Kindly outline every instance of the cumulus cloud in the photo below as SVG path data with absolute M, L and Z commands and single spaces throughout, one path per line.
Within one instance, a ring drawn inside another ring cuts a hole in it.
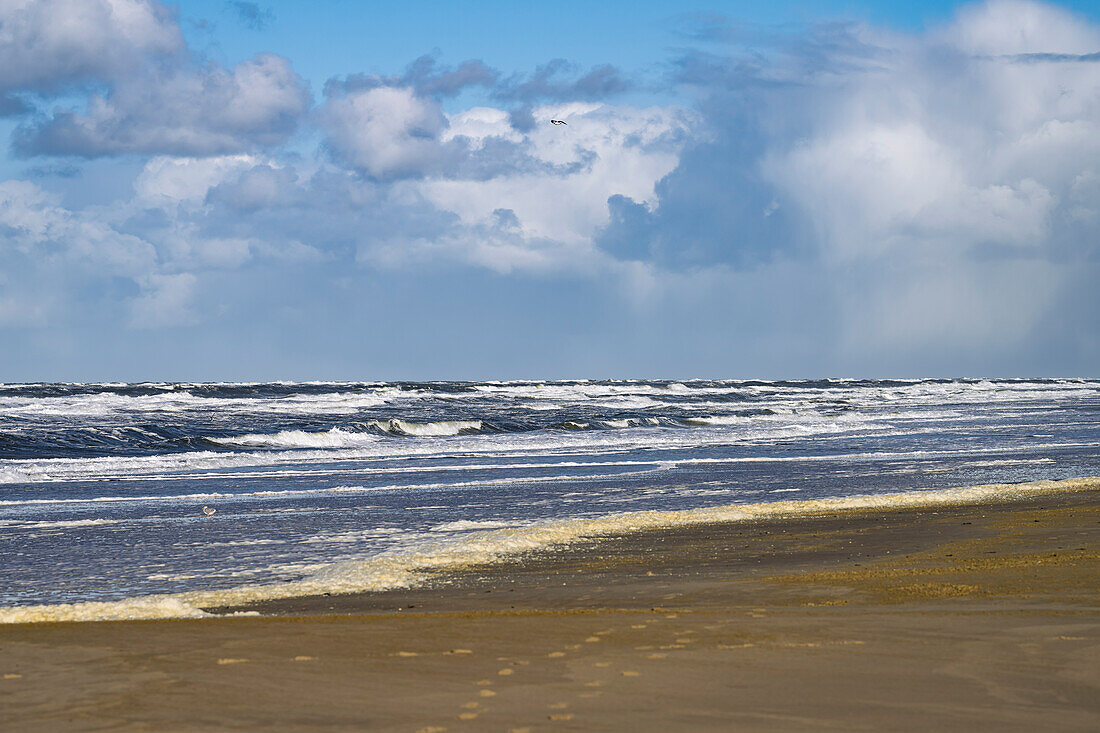
M 326 143 L 334 154 L 365 174 L 376 179 L 389 179 L 423 175 L 446 166 L 449 151 L 440 138 L 448 123 L 438 103 L 416 95 L 412 89 L 384 86 L 353 91 L 340 97 L 330 97 L 322 108 L 320 116 L 322 128 L 326 133 Z
M 833 26 L 772 39 L 709 19 L 703 39 L 727 46 L 687 55 L 676 66 L 677 79 L 698 94 L 710 140 L 686 152 L 676 170 L 658 184 L 656 205 L 642 205 L 628 197 L 612 199 L 612 223 L 600 234 L 600 246 L 617 257 L 655 262 L 679 272 L 711 268 L 762 271 L 790 260 L 814 261 L 833 294 L 820 306 L 837 309 L 840 342 L 854 354 L 903 350 L 909 357 L 925 348 L 978 350 L 1025 342 L 1048 318 L 1059 291 L 1085 288 L 1082 271 L 1096 275 L 1094 212 L 1100 205 L 1078 191 L 1100 171 L 1100 65 L 1083 60 L 1100 47 L 1100 28 L 1066 12 L 1044 4 L 1007 0 L 965 7 L 951 23 L 919 35 L 896 34 L 858 25 Z M 1095 302 L 1088 315 L 1064 314 L 1072 318 L 1097 317 Z
M 174 10 L 155 0 L 0 0 L 0 115 L 24 118 L 12 138 L 12 149 L 20 156 L 79 156 L 88 158 L 137 154 L 210 155 L 261 150 L 282 144 L 297 128 L 311 105 L 309 89 L 287 60 L 271 54 L 260 54 L 231 68 L 203 58 L 185 45 Z M 235 9 L 257 19 L 266 17 L 253 3 L 235 3 Z M 62 100 L 48 112 L 52 100 Z
M 132 68 L 143 66 L 148 57 L 162 57 L 180 52 L 184 44 L 174 13 L 157 0 L 0 0 L 0 90 L 55 90 L 70 85 L 128 74 Z
M 591 244 L 593 235 L 608 219 L 608 198 L 617 194 L 655 203 L 654 185 L 676 166 L 681 148 L 691 132 L 694 116 L 676 108 L 647 108 L 579 103 L 555 106 L 554 110 L 570 118 L 570 126 L 556 127 L 545 124 L 526 134 L 513 130 L 504 111 L 481 109 L 455 115 L 448 133 L 476 150 L 495 140 L 514 141 L 537 166 L 514 168 L 511 172 L 479 181 L 457 178 L 428 179 L 419 188 L 438 207 L 455 213 L 468 224 L 487 221 L 498 208 L 513 210 L 524 230 L 533 236 L 561 242 Z M 541 119 L 554 114 L 548 107 L 536 110 Z
M 282 143 L 295 129 L 310 103 L 308 88 L 284 58 L 263 53 L 228 70 L 212 63 L 199 69 L 173 68 L 122 79 L 106 96 L 91 95 L 84 113 L 60 108 L 48 118 L 27 123 L 16 130 L 13 146 L 20 155 L 74 155 L 88 157 L 133 153 L 189 155 L 214 155 L 264 148 Z
M 77 304 L 97 303 L 118 322 L 145 329 L 319 313 L 341 324 L 414 291 L 423 299 L 445 291 L 455 300 L 452 327 L 466 315 L 504 312 L 466 302 L 477 282 L 479 299 L 510 304 L 540 292 L 539 312 L 560 312 L 563 292 L 578 315 L 569 327 L 651 359 L 651 331 L 660 335 L 663 355 L 696 354 L 707 363 L 789 374 L 796 368 L 903 373 L 1061 364 L 1053 354 L 1099 357 L 1100 197 L 1100 27 L 1047 4 L 1001 0 L 967 7 L 948 23 L 916 34 L 850 23 L 776 29 L 747 27 L 717 16 L 693 18 L 681 37 L 696 48 L 670 63 L 670 84 L 692 104 L 639 107 L 613 102 L 633 82 L 613 67 L 584 70 L 554 61 L 529 74 L 505 75 L 473 59 L 451 67 L 427 55 L 394 75 L 351 74 L 328 82 L 322 104 L 311 112 L 308 90 L 285 59 L 263 55 L 229 69 L 188 58 L 169 40 L 137 52 L 146 62 L 126 71 L 110 62 L 51 73 L 35 93 L 14 82 L 0 88 L 16 107 L 47 88 L 96 77 L 102 87 L 83 105 L 23 122 L 14 143 L 22 155 L 146 155 L 130 196 L 95 206 L 67 206 L 43 186 L 57 184 L 62 169 L 0 186 L 0 322 L 51 325 L 95 311 Z M 322 142 L 321 156 L 294 155 L 279 147 L 306 120 Z M 692 372 L 686 355 L 679 361 L 644 362 Z M 162 6 L 134 2 L 135 13 Z M 471 92 L 477 105 L 456 107 Z M 406 307 L 432 309 L 410 297 Z M 548 125 L 559 114 L 569 126 Z

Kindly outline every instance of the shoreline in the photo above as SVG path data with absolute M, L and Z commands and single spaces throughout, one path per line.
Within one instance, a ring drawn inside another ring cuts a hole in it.
M 466 568 L 520 563 L 530 554 L 567 552 L 572 545 L 582 548 L 602 539 L 708 525 L 741 526 L 763 521 L 787 522 L 836 513 L 854 519 L 862 512 L 895 512 L 913 509 L 1005 503 L 1100 489 L 1100 476 L 1070 479 L 1029 481 L 1016 484 L 995 484 L 806 500 L 779 499 L 749 504 L 735 504 L 681 511 L 642 511 L 475 532 L 440 543 L 425 552 L 412 551 L 334 565 L 324 572 L 301 580 L 240 586 L 218 590 L 153 594 L 114 601 L 95 601 L 67 604 L 0 607 L 0 624 L 101 621 L 208 617 L 207 609 L 215 609 L 216 615 L 231 612 L 254 614 L 262 607 L 280 608 L 280 601 L 392 592 L 421 588 L 446 574 L 462 573 Z
M 435 574 L 427 587 L 350 595 L 289 598 L 218 610 L 263 610 L 264 617 L 0 625 L 0 707 L 13 730 L 74 730 L 122 727 L 199 730 L 271 727 L 292 730 L 462 731 L 467 730 L 822 730 L 1094 730 L 1100 726 L 1100 480 L 1084 489 L 1042 492 L 995 502 L 845 510 L 731 523 L 698 523 L 652 528 Z
M 568 587 L 597 586 L 602 578 L 618 586 L 648 578 L 657 567 L 692 568 L 701 577 L 747 580 L 759 574 L 798 571 L 813 566 L 834 566 L 849 560 L 859 566 L 900 553 L 926 551 L 935 545 L 971 537 L 973 522 L 988 513 L 1086 505 L 1100 501 L 1100 479 L 1084 478 L 1057 483 L 1063 486 L 1039 487 L 1040 481 L 1027 484 L 1030 492 L 986 500 L 790 513 L 757 518 L 646 527 L 619 534 L 584 537 L 569 545 L 546 547 L 481 564 L 434 570 L 415 587 L 342 594 L 322 594 L 263 600 L 245 604 L 204 607 L 204 611 L 217 615 L 257 612 L 262 616 L 332 615 L 411 610 L 427 612 L 460 606 L 465 610 L 498 610 L 531 607 L 553 600 L 545 595 L 530 592 L 542 584 L 555 583 L 554 576 L 577 575 L 563 582 Z M 571 599 L 573 606 L 596 608 L 603 602 L 641 608 L 654 599 L 648 596 L 616 594 L 606 591 L 583 600 Z M 840 536 L 856 535 L 863 544 L 846 546 Z M 943 521 L 948 516 L 967 516 L 954 525 Z M 502 587 L 510 594 L 506 599 L 498 598 Z M 496 592 L 498 599 L 478 598 Z

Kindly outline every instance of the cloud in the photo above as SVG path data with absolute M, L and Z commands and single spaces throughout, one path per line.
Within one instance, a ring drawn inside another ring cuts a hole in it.
M 493 87 L 501 74 L 478 60 L 466 60 L 454 68 L 441 66 L 434 55 L 424 55 L 413 61 L 402 74 L 386 76 L 374 74 L 350 74 L 342 78 L 334 78 L 327 81 L 324 90 L 326 97 L 336 97 L 383 87 L 410 88 L 418 95 L 429 97 L 453 97 L 470 87 Z
M 450 151 L 440 138 L 448 123 L 438 103 L 418 96 L 412 89 L 386 86 L 353 91 L 340 97 L 329 97 L 320 113 L 321 125 L 326 134 L 326 144 L 335 155 L 370 177 L 381 180 L 424 175 L 447 165 Z
M 505 79 L 494 93 L 497 99 L 527 103 L 550 101 L 554 102 L 573 101 L 602 101 L 633 88 L 633 84 L 616 67 L 609 65 L 596 67 L 579 77 L 574 78 L 578 67 L 564 59 L 555 59 L 537 68 L 532 75 L 517 74 Z
M 815 263 L 815 276 L 830 284 L 816 307 L 835 311 L 841 352 L 903 364 L 908 357 L 1019 349 L 1051 318 L 1063 292 L 1080 292 L 1097 273 L 1096 216 L 1100 201 L 1084 193 L 1100 169 L 1100 108 L 1093 93 L 1100 83 L 1100 66 L 1083 61 L 1100 47 L 1100 28 L 1068 12 L 1040 3 L 1008 1 L 968 6 L 946 25 L 918 35 L 896 34 L 857 24 L 760 35 L 710 19 L 700 38 L 727 48 L 688 53 L 674 67 L 674 78 L 698 97 L 707 139 L 685 151 L 677 168 L 656 185 L 656 200 L 643 204 L 625 195 L 611 199 L 611 219 L 597 243 L 615 257 L 654 263 L 673 272 L 765 272 L 796 260 Z M 1100 315 L 1095 298 L 1084 313 L 1064 312 L 1061 317 L 1080 322 Z
M 80 180 L 62 179 L 72 165 L 26 169 L 37 182 L 0 182 L 0 322 L 53 328 L 101 322 L 148 331 L 195 323 L 227 334 L 263 320 L 305 338 L 357 329 L 381 354 L 416 339 L 399 309 L 444 340 L 472 321 L 526 329 L 536 320 L 572 348 L 532 352 L 527 373 L 553 368 L 559 352 L 594 355 L 576 364 L 678 371 L 906 373 L 1071 369 L 1100 359 L 1095 282 L 1100 275 L 1100 70 L 1100 27 L 1050 5 L 1002 1 L 965 7 L 952 21 L 919 33 L 901 33 L 850 22 L 779 28 L 746 27 L 715 16 L 699 19 L 681 36 L 696 47 L 668 64 L 670 90 L 688 102 L 642 108 L 614 101 L 635 82 L 612 66 L 583 70 L 557 60 L 526 74 L 503 74 L 474 59 L 451 66 L 425 55 L 393 75 L 350 74 L 330 81 L 317 109 L 287 60 L 265 54 L 231 68 L 200 60 L 167 42 L 132 51 L 142 62 L 52 72 L 35 90 L 8 84 L 8 97 L 35 107 L 89 78 L 88 103 L 24 118 L 13 142 L 22 155 L 133 156 L 120 163 L 87 162 Z M 95 197 L 96 205 L 74 203 L 100 166 L 140 166 L 129 194 Z M 322 144 L 315 156 L 282 146 L 302 126 Z M 569 126 L 547 124 L 561 114 Z
M 12 148 L 19 156 L 78 156 L 86 158 L 138 154 L 210 155 L 259 150 L 282 144 L 297 128 L 311 104 L 309 89 L 284 58 L 262 53 L 229 69 L 193 53 L 185 45 L 174 10 L 155 0 L 0 0 L 0 116 L 24 117 L 12 138 Z M 266 17 L 254 3 L 234 3 L 235 10 L 255 19 Z M 32 115 L 53 99 L 64 100 L 51 111 Z M 74 105 L 73 99 L 85 93 L 89 96 Z
M 559 242 L 591 246 L 593 234 L 608 220 L 608 198 L 619 193 L 644 201 L 655 201 L 654 184 L 676 166 L 681 148 L 692 133 L 693 116 L 676 108 L 640 108 L 578 103 L 535 109 L 539 118 L 546 119 L 558 112 L 570 118 L 570 125 L 560 127 L 543 124 L 525 135 L 513 130 L 504 110 L 478 109 L 452 116 L 448 134 L 465 141 L 471 150 L 481 150 L 493 140 L 513 141 L 532 164 L 480 181 L 458 178 L 427 179 L 419 187 L 425 197 L 438 207 L 455 213 L 468 225 L 488 220 L 498 208 L 511 209 L 531 236 Z
M 151 328 L 189 325 L 195 322 L 195 315 L 191 308 L 191 301 L 197 278 L 189 272 L 171 275 L 149 275 L 141 280 L 142 291 L 130 304 L 131 317 L 130 324 L 138 328 Z
M 257 3 L 240 0 L 229 0 L 226 4 L 237 16 L 244 25 L 253 30 L 265 30 L 275 19 L 274 12 L 267 8 L 261 8 Z
M 174 13 L 161 3 L 152 0 L 0 0 L 0 90 L 50 91 L 76 84 L 128 74 L 131 68 L 143 66 L 147 58 L 169 56 L 183 50 L 184 44 Z
M 21 125 L 14 134 L 13 147 L 19 155 L 75 155 L 89 158 L 130 153 L 189 155 L 214 155 L 259 149 L 280 144 L 294 132 L 310 103 L 308 88 L 286 60 L 270 54 L 261 54 L 228 70 L 213 63 L 199 69 L 150 70 L 145 74 L 120 80 L 106 96 L 90 96 L 84 114 L 70 109 L 56 109 L 50 117 Z
M 0 118 L 20 116 L 31 112 L 33 108 L 24 100 L 18 96 L 10 94 L 0 94 Z

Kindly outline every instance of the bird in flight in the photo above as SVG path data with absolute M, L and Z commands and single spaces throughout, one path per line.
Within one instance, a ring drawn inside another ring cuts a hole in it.
M 566 121 L 555 119 L 551 119 L 550 122 L 555 125 L 567 125 Z

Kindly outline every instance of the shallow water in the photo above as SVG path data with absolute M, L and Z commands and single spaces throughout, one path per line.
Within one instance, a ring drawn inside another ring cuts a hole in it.
M 1100 380 L 825 380 L 821 381 L 611 381 L 443 383 L 0 385 L 0 606 L 108 601 L 157 594 L 230 589 L 249 584 L 300 583 L 301 592 L 406 583 L 409 556 L 429 565 L 436 558 L 529 548 L 536 533 L 517 530 L 631 512 L 691 510 L 735 504 L 862 495 L 1100 474 Z M 390 573 L 377 574 L 378 558 L 396 558 Z M 208 519 L 200 510 L 205 504 L 218 511 Z M 375 574 L 363 581 L 364 560 Z

